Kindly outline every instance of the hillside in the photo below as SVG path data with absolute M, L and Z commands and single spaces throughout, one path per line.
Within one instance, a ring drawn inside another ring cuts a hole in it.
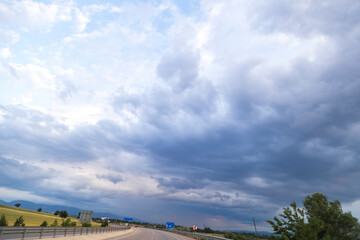
M 42 212 L 49 212 L 53 213 L 57 210 L 66 210 L 69 214 L 70 215 L 74 217 L 77 217 L 79 212 L 82 210 L 93 210 L 91 209 L 82 209 L 60 205 L 53 205 L 49 204 L 37 203 L 32 202 L 23 200 L 17 200 L 9 202 L 4 201 L 0 199 L 0 204 L 11 206 L 14 206 L 14 204 L 19 203 L 21 204 L 21 208 L 26 209 L 32 210 L 36 211 L 37 209 L 42 208 Z M 102 216 L 107 216 L 113 219 L 121 219 L 124 217 L 110 213 L 102 212 L 98 212 L 94 211 L 94 217 L 99 218 L 104 217 Z
M 57 220 L 59 224 L 62 222 L 62 218 L 59 217 L 52 214 L 41 212 L 20 208 L 13 207 L 5 205 L 0 204 L 0 214 L 5 214 L 6 217 L 10 226 L 12 226 L 15 221 L 17 217 L 23 216 L 25 223 L 26 226 L 40 226 L 40 225 L 43 221 L 47 221 L 49 225 L 50 224 Z M 78 219 L 76 218 L 71 218 L 71 220 L 77 222 L 79 225 Z M 94 223 L 93 223 L 94 226 L 100 224 Z

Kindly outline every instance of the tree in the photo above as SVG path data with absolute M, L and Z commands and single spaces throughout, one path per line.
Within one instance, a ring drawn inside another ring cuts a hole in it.
M 40 208 L 36 211 L 41 212 L 42 212 L 42 208 Z
M 47 227 L 48 225 L 47 221 L 46 220 L 42 222 L 40 226 L 43 227 Z
M 18 208 L 22 205 L 20 203 L 17 203 L 13 205 L 16 206 Z
M 59 210 L 56 210 L 54 214 L 55 215 L 59 215 L 60 211 L 59 213 Z
M 16 219 L 13 226 L 25 226 L 24 219 L 22 215 Z
M 59 213 L 59 216 L 62 218 L 67 218 L 69 215 L 67 211 L 63 210 L 62 209 Z
M 107 227 L 108 225 L 108 221 L 104 220 L 101 224 L 101 227 Z
M 328 201 L 327 197 L 322 194 L 318 193 L 314 193 L 313 195 L 305 197 L 304 204 L 308 218 L 310 228 L 316 235 L 320 239 L 324 239 L 327 237 L 333 239 L 349 240 L 356 239 L 356 237 L 360 236 L 360 231 L 359 224 L 356 218 L 352 216 L 351 212 L 343 212 L 341 204 L 338 200 L 331 202 Z
M 76 222 L 72 222 L 70 218 L 65 218 L 67 219 L 63 220 L 61 226 L 64 227 L 76 227 L 77 223 L 76 225 Z
M 302 239 L 302 236 L 300 236 L 303 232 L 304 227 L 305 229 L 305 213 L 303 209 L 297 208 L 296 202 L 294 201 L 289 205 L 292 207 L 285 207 L 282 214 L 280 214 L 280 216 L 282 218 L 274 217 L 274 222 L 269 220 L 266 222 L 270 223 L 273 228 L 274 232 L 274 233 L 283 235 L 283 239 L 289 240 L 298 239 Z
M 55 227 L 59 226 L 58 222 L 59 221 L 55 220 L 54 221 L 51 225 L 51 227 Z
M 5 214 L 1 214 L 0 221 L 0 226 L 8 226 L 8 222 L 6 218 Z
M 304 210 L 297 207 L 295 202 L 291 203 L 291 208 L 287 207 L 283 209 L 283 213 L 279 215 L 282 218 L 274 217 L 274 221 L 267 221 L 273 228 L 275 234 L 281 234 L 281 239 L 288 240 L 305 240 L 309 239 L 318 240 L 353 240 L 360 236 L 360 231 L 359 224 L 356 218 L 353 217 L 350 212 L 343 212 L 340 202 L 336 200 L 332 202 L 328 201 L 327 197 L 319 193 L 315 193 L 310 196 L 306 196 L 303 202 L 304 206 Z
M 64 227 L 70 227 L 71 225 L 71 220 L 72 219 L 68 218 L 64 220 L 63 219 L 61 226 Z

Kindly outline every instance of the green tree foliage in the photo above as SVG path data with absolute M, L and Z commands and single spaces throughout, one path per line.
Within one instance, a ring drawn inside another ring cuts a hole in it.
M 63 210 L 62 209 L 59 213 L 59 216 L 62 218 L 67 218 L 69 215 L 67 211 Z
M 6 218 L 5 214 L 1 214 L 0 221 L 0 226 L 8 226 L 8 222 Z
M 16 219 L 13 226 L 25 226 L 24 219 L 22 215 Z
M 58 227 L 59 225 L 57 220 L 53 220 L 55 221 L 51 224 L 51 227 Z
M 41 212 L 42 212 L 42 208 L 40 208 L 36 211 Z
M 293 202 L 289 205 L 292 207 L 285 207 L 282 214 L 280 214 L 280 216 L 282 218 L 274 217 L 274 221 L 266 221 L 271 224 L 276 234 L 280 234 L 284 237 L 282 238 L 288 240 L 297 239 L 303 239 L 299 235 L 303 234 L 303 230 L 305 227 L 305 213 L 303 209 L 297 208 L 297 206 L 295 202 Z
M 101 227 L 107 227 L 108 225 L 108 221 L 104 220 L 101 224 Z
M 48 225 L 47 221 L 46 220 L 42 222 L 40 226 L 43 227 L 47 227 Z
M 55 211 L 54 215 L 60 215 L 58 214 L 60 213 L 58 209 L 57 211 Z
M 71 225 L 71 219 L 70 218 L 66 218 L 66 219 L 62 221 L 61 226 L 64 227 L 70 227 Z
M 257 237 L 256 239 L 255 234 L 251 233 L 241 233 L 229 232 L 225 232 L 224 235 L 224 237 L 228 239 L 239 240 L 247 240 L 264 239 L 268 239 L 268 236 L 263 235 L 259 235 L 258 239 Z
M 327 197 L 319 193 L 315 193 L 312 195 L 306 196 L 303 202 L 304 206 L 304 209 L 298 209 L 295 202 L 291 203 L 291 208 L 287 207 L 283 209 L 283 213 L 279 215 L 282 218 L 274 217 L 274 221 L 267 221 L 273 227 L 274 233 L 282 235 L 280 239 L 289 240 L 305 240 L 309 239 L 316 240 L 356 240 L 360 235 L 360 231 L 359 224 L 356 218 L 353 217 L 350 212 L 343 212 L 340 202 L 336 200 L 332 202 L 328 201 Z
M 17 203 L 13 205 L 16 206 L 18 208 L 22 205 L 20 203 Z
M 77 225 L 77 223 L 73 221 L 71 222 L 70 223 L 71 228 L 72 227 L 76 227 Z
M 92 226 L 91 223 L 87 222 L 83 222 L 82 225 L 82 227 L 91 227 Z

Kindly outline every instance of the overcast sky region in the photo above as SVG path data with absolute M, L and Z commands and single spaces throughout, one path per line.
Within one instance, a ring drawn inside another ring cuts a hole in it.
M 177 224 L 207 226 L 218 229 L 252 230 L 252 216 L 256 219 L 261 230 L 271 230 L 265 221 L 280 213 L 280 209 L 294 200 L 300 203 L 306 195 L 318 192 L 341 201 L 345 210 L 349 210 L 360 219 L 360 0 L 305 0 L 297 1 L 275 0 L 197 0 L 102 1 L 98 0 L 68 1 L 1 0 L 0 7 L 0 199 L 62 204 L 97 211 L 110 211 L 119 215 L 161 223 L 172 220 Z

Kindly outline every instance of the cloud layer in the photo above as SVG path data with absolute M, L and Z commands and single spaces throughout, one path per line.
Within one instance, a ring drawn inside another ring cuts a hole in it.
M 357 188 L 359 179 L 360 120 L 360 43 L 360 3 L 350 0 L 340 2 L 326 1 L 200 1 L 195 4 L 184 1 L 142 2 L 126 1 L 122 3 L 110 2 L 88 5 L 77 2 L 6 1 L 0 4 L 0 59 L 0 163 L 0 187 L 4 189 L 2 199 L 10 198 L 22 191 L 39 200 L 65 201 L 72 205 L 93 207 L 91 200 L 120 214 L 154 221 L 172 220 L 185 225 L 202 224 L 225 229 L 247 229 L 253 215 L 265 230 L 268 226 L 263 222 L 292 200 L 301 201 L 308 193 L 321 192 L 346 204 L 347 209 L 354 210 L 360 198 Z

